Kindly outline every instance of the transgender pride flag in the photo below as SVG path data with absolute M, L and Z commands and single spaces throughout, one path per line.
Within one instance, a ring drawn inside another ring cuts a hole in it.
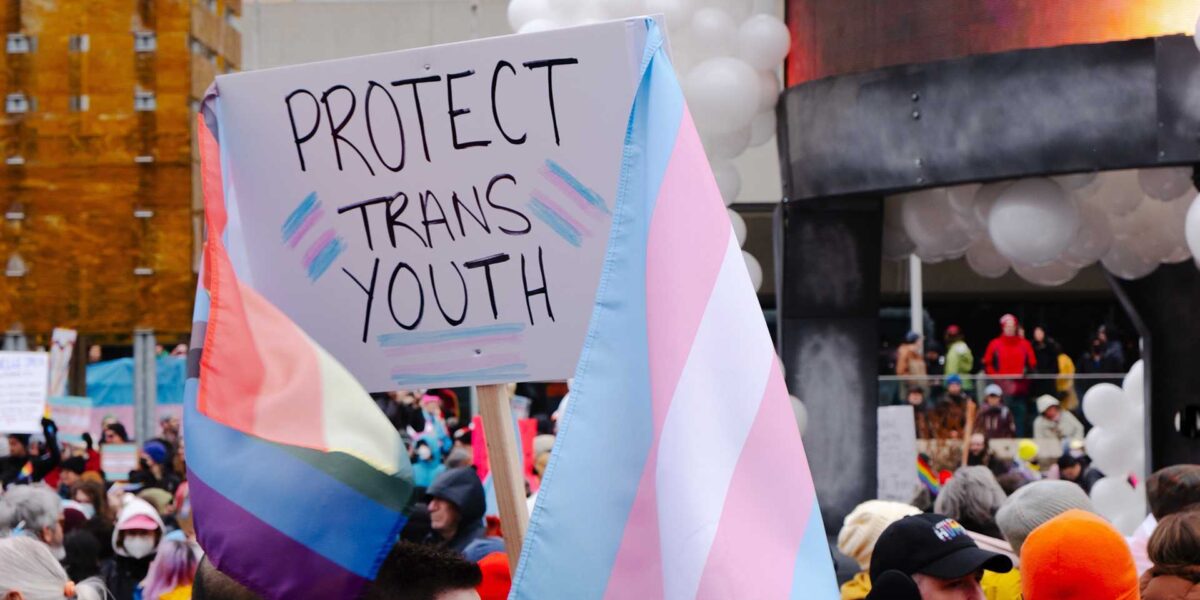
M 838 599 L 832 564 L 803 447 L 774 351 L 739 248 L 656 25 L 648 20 L 650 29 L 643 58 L 643 73 L 630 118 L 612 230 L 595 307 L 560 434 L 531 522 L 514 582 L 513 598 L 536 600 L 552 598 L 673 598 Z
M 268 599 L 346 599 L 358 597 L 396 541 L 404 520 L 401 510 L 412 492 L 412 472 L 398 433 L 351 375 L 281 312 L 240 280 L 223 244 L 226 219 L 217 141 L 201 117 L 198 130 L 208 234 L 195 310 L 184 419 L 189 486 L 198 538 L 211 561 L 221 570 Z

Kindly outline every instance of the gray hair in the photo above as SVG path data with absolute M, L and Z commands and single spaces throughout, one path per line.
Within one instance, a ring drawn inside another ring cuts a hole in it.
M 65 598 L 65 589 L 69 580 L 64 568 L 55 560 L 47 545 L 28 537 L 21 536 L 0 539 L 0 596 L 18 591 L 27 600 L 61 600 Z M 98 578 L 92 578 L 76 585 L 74 598 L 80 600 L 104 600 L 107 594 L 105 588 Z
M 13 486 L 0 499 L 0 535 L 10 535 L 19 526 L 31 534 L 39 534 L 43 528 L 54 528 L 58 522 L 61 511 L 61 502 L 56 493 L 45 487 L 35 486 Z
M 938 495 L 934 505 L 934 512 L 956 519 L 967 529 L 973 532 L 999 538 L 1000 533 L 995 520 L 996 513 L 1006 499 L 1006 495 L 993 474 L 986 466 L 971 466 L 958 469 L 953 476 L 943 487 Z

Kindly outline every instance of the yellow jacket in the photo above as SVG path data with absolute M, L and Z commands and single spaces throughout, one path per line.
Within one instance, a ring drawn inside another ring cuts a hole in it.
M 865 600 L 871 589 L 871 583 L 868 571 L 860 571 L 852 579 L 841 586 L 841 600 Z
M 1014 568 L 1007 573 L 1000 574 L 985 570 L 981 583 L 985 598 L 989 600 L 1022 600 L 1021 580 L 1018 568 Z
M 160 600 L 189 600 L 192 595 L 192 584 L 180 586 L 169 592 L 160 595 Z

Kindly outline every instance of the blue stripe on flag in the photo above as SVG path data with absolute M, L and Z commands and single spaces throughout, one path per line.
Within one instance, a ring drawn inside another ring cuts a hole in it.
M 512 599 L 563 598 L 568 585 L 571 598 L 599 598 L 604 594 L 653 437 L 646 330 L 646 250 L 650 219 L 665 171 L 675 146 L 684 108 L 683 97 L 672 68 L 662 49 L 663 37 L 655 22 L 649 19 L 642 74 L 629 119 L 611 233 L 593 313 L 559 435 L 531 521 L 513 586 Z
M 814 498 L 809 517 L 796 561 L 790 598 L 797 600 L 838 600 L 840 596 L 839 589 L 834 572 L 830 565 L 830 551 L 819 507 Z

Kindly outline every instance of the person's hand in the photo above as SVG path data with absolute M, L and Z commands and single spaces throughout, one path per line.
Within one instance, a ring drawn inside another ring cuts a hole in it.
M 867 595 L 867 600 L 921 600 L 921 593 L 916 583 L 912 578 L 900 571 L 890 570 L 881 574 L 878 578 L 873 579 L 871 592 Z
M 42 428 L 46 435 L 47 436 L 54 435 L 57 431 L 57 427 L 56 423 L 52 420 L 48 418 L 43 418 L 41 421 Z

